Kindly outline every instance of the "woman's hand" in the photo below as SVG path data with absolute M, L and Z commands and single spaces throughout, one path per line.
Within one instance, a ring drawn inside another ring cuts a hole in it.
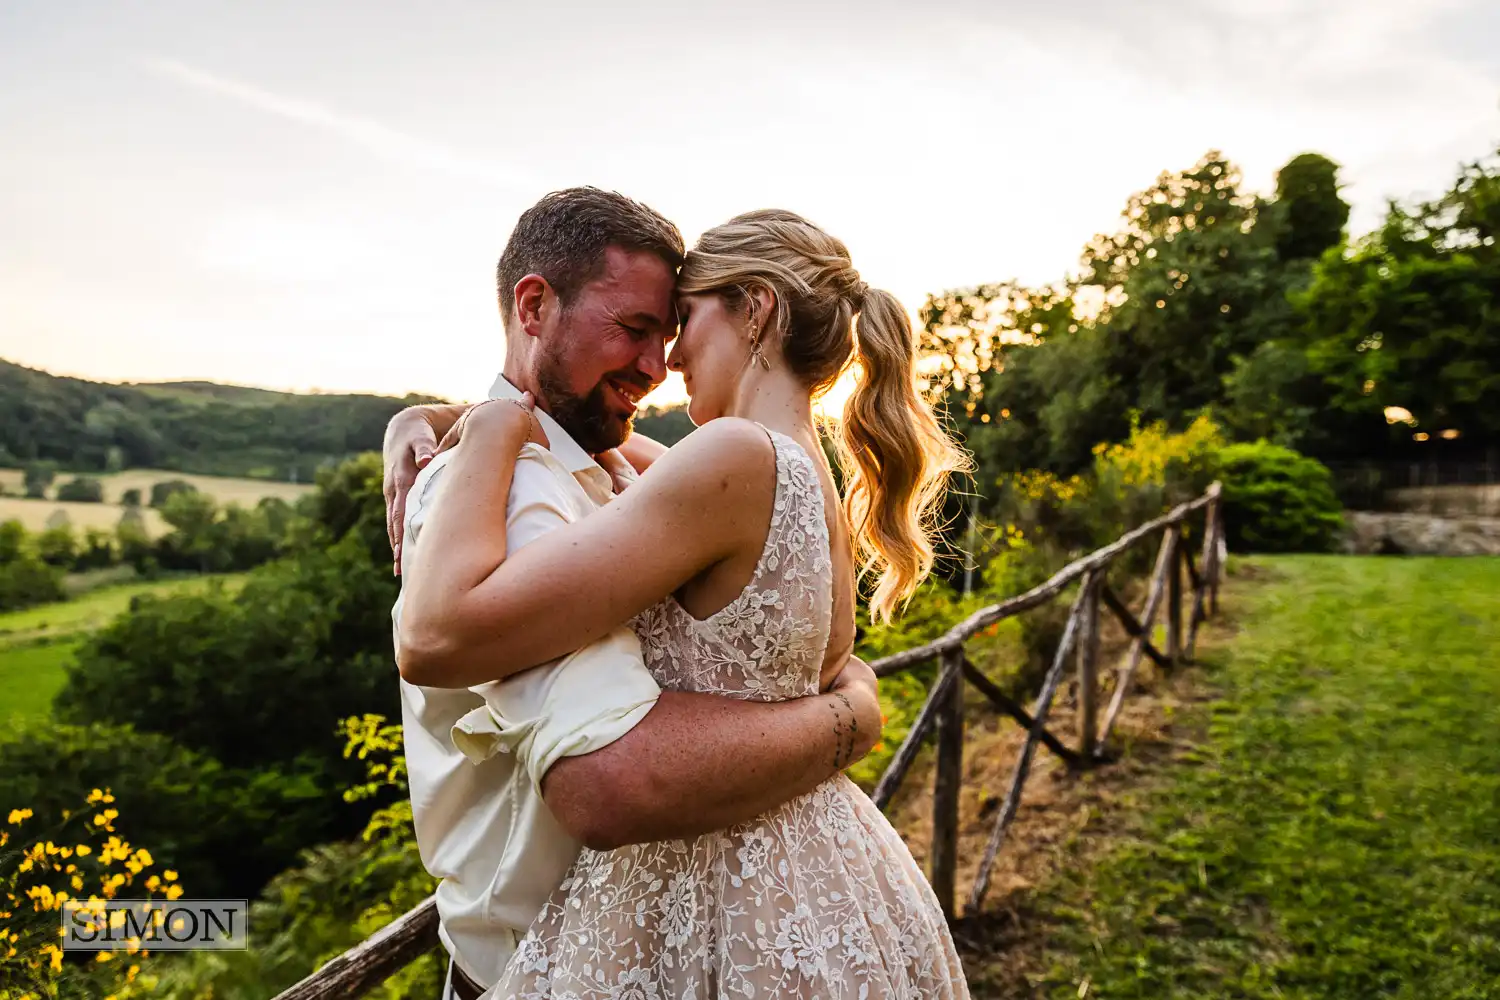
M 527 391 L 520 399 L 496 399 L 488 400 L 469 408 L 452 426 L 437 444 L 434 456 L 456 447 L 466 439 L 473 441 L 483 441 L 485 447 L 491 446 L 513 452 L 526 443 L 535 443 L 544 448 L 550 448 L 549 439 L 535 415 L 535 396 Z
M 408 407 L 396 414 L 388 424 L 383 443 L 383 493 L 386 501 L 388 537 L 393 553 L 395 575 L 399 576 L 407 496 L 419 471 L 429 463 L 436 452 L 439 441 L 455 424 L 470 407 L 466 404 L 431 404 Z
M 839 756 L 839 768 L 846 768 L 866 756 L 881 739 L 882 714 L 878 696 L 878 680 L 873 670 L 862 660 L 851 655 L 842 671 L 834 679 L 825 697 L 836 699 L 852 716 L 852 724 L 847 726 L 845 744 Z

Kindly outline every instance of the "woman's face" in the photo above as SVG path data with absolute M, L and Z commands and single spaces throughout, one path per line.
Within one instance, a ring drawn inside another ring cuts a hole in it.
M 678 295 L 677 303 L 680 331 L 667 360 L 668 369 L 682 373 L 690 399 L 688 410 L 690 418 L 698 426 L 726 414 L 732 406 L 738 383 L 750 352 L 744 318 L 729 310 L 720 294 L 708 293 Z

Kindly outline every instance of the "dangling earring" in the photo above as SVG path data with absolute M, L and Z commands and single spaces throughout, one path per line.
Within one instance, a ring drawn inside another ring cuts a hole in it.
M 751 344 L 752 348 L 750 358 L 752 364 L 758 362 L 766 371 L 770 371 L 771 367 L 769 362 L 762 350 L 762 331 L 756 329 L 752 326 L 752 335 Z

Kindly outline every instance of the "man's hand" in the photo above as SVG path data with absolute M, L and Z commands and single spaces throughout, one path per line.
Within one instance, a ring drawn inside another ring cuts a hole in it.
M 429 404 L 409 407 L 396 414 L 388 424 L 383 445 L 384 478 L 383 491 L 386 502 L 388 537 L 392 548 L 395 575 L 400 575 L 402 537 L 407 496 L 419 471 L 430 462 L 438 447 L 438 442 L 469 408 L 467 404 Z
M 840 768 L 846 768 L 866 756 L 881 739 L 882 714 L 878 696 L 878 680 L 873 670 L 862 660 L 851 655 L 829 688 L 828 694 L 843 700 L 853 717 L 848 736 L 847 751 L 840 760 Z

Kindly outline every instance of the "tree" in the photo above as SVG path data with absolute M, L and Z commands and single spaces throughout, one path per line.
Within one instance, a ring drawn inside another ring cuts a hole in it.
M 196 487 L 186 481 L 178 480 L 169 480 L 152 485 L 149 505 L 154 508 L 163 508 L 171 497 L 178 494 L 198 492 Z
M 120 500 L 121 505 L 127 508 L 137 508 L 141 505 L 142 495 L 140 488 L 133 488 L 124 491 L 121 495 Z
M 48 489 L 56 477 L 57 465 L 52 462 L 43 461 L 31 463 L 26 466 L 24 473 L 24 483 L 25 493 L 28 498 L 39 499 L 44 498 Z
M 162 517 L 174 530 L 159 542 L 159 561 L 170 568 L 192 568 L 204 573 L 227 568 L 228 554 L 225 550 L 223 533 L 219 530 L 220 512 L 213 499 L 195 489 L 172 491 L 161 508 Z
M 103 628 L 81 647 L 54 709 L 65 722 L 128 724 L 143 732 L 159 732 L 236 768 L 291 761 L 304 754 L 326 762 L 331 775 L 351 776 L 348 763 L 327 758 L 335 722 L 352 713 L 395 714 L 397 707 L 390 639 L 390 612 L 398 586 L 390 574 L 378 456 L 370 456 L 322 476 L 305 540 L 289 558 L 257 569 L 236 595 L 220 588 L 164 599 L 139 599 L 134 609 Z M 167 513 L 181 513 L 193 495 L 175 497 Z
M 0 741 L 0 816 L 15 808 L 30 808 L 44 815 L 77 808 L 93 788 L 110 789 L 132 840 L 148 843 L 163 868 L 180 869 L 183 887 L 194 897 L 250 896 L 275 873 L 294 861 L 302 846 L 349 832 L 360 812 L 339 804 L 314 771 L 298 768 L 230 770 L 208 756 L 185 749 L 166 736 L 119 726 L 73 726 L 36 720 L 7 729 Z M 333 731 L 328 740 L 337 746 Z
M 153 577 L 159 568 L 154 547 L 146 529 L 144 518 L 139 507 L 132 506 L 124 509 L 116 529 L 116 535 L 119 545 L 121 562 L 130 565 L 139 576 Z
M 11 519 L 0 522 L 0 567 L 20 557 L 25 550 L 27 539 L 27 532 L 19 520 Z
M 64 569 L 71 568 L 78 558 L 78 541 L 70 525 L 64 524 L 46 530 L 36 537 L 36 550 L 40 559 L 48 565 Z
M 1338 165 L 1328 158 L 1316 153 L 1303 153 L 1290 160 L 1276 175 L 1275 227 L 1277 253 L 1283 261 L 1318 259 L 1327 249 L 1340 244 L 1351 207 L 1340 197 L 1337 177 Z
M 1295 298 L 1299 332 L 1310 370 L 1324 385 L 1332 408 L 1353 421 L 1363 440 L 1411 452 L 1418 443 L 1452 441 L 1455 448 L 1473 448 L 1500 440 L 1500 248 L 1500 152 L 1489 159 L 1465 165 L 1451 189 L 1441 198 L 1408 206 L 1393 203 L 1383 226 L 1343 254 L 1330 251 L 1318 263 L 1311 284 Z
M 104 568 L 114 565 L 120 560 L 114 535 L 100 528 L 90 527 L 85 530 L 82 542 L 72 568 L 79 572 Z
M 97 478 L 79 476 L 59 486 L 56 493 L 56 499 L 60 501 L 73 502 L 102 503 L 104 498 L 104 492 L 103 485 Z
M 33 539 L 17 520 L 0 522 L 0 611 L 7 611 L 63 599 L 66 595 L 63 585 L 63 572 L 46 564 L 37 555 Z

